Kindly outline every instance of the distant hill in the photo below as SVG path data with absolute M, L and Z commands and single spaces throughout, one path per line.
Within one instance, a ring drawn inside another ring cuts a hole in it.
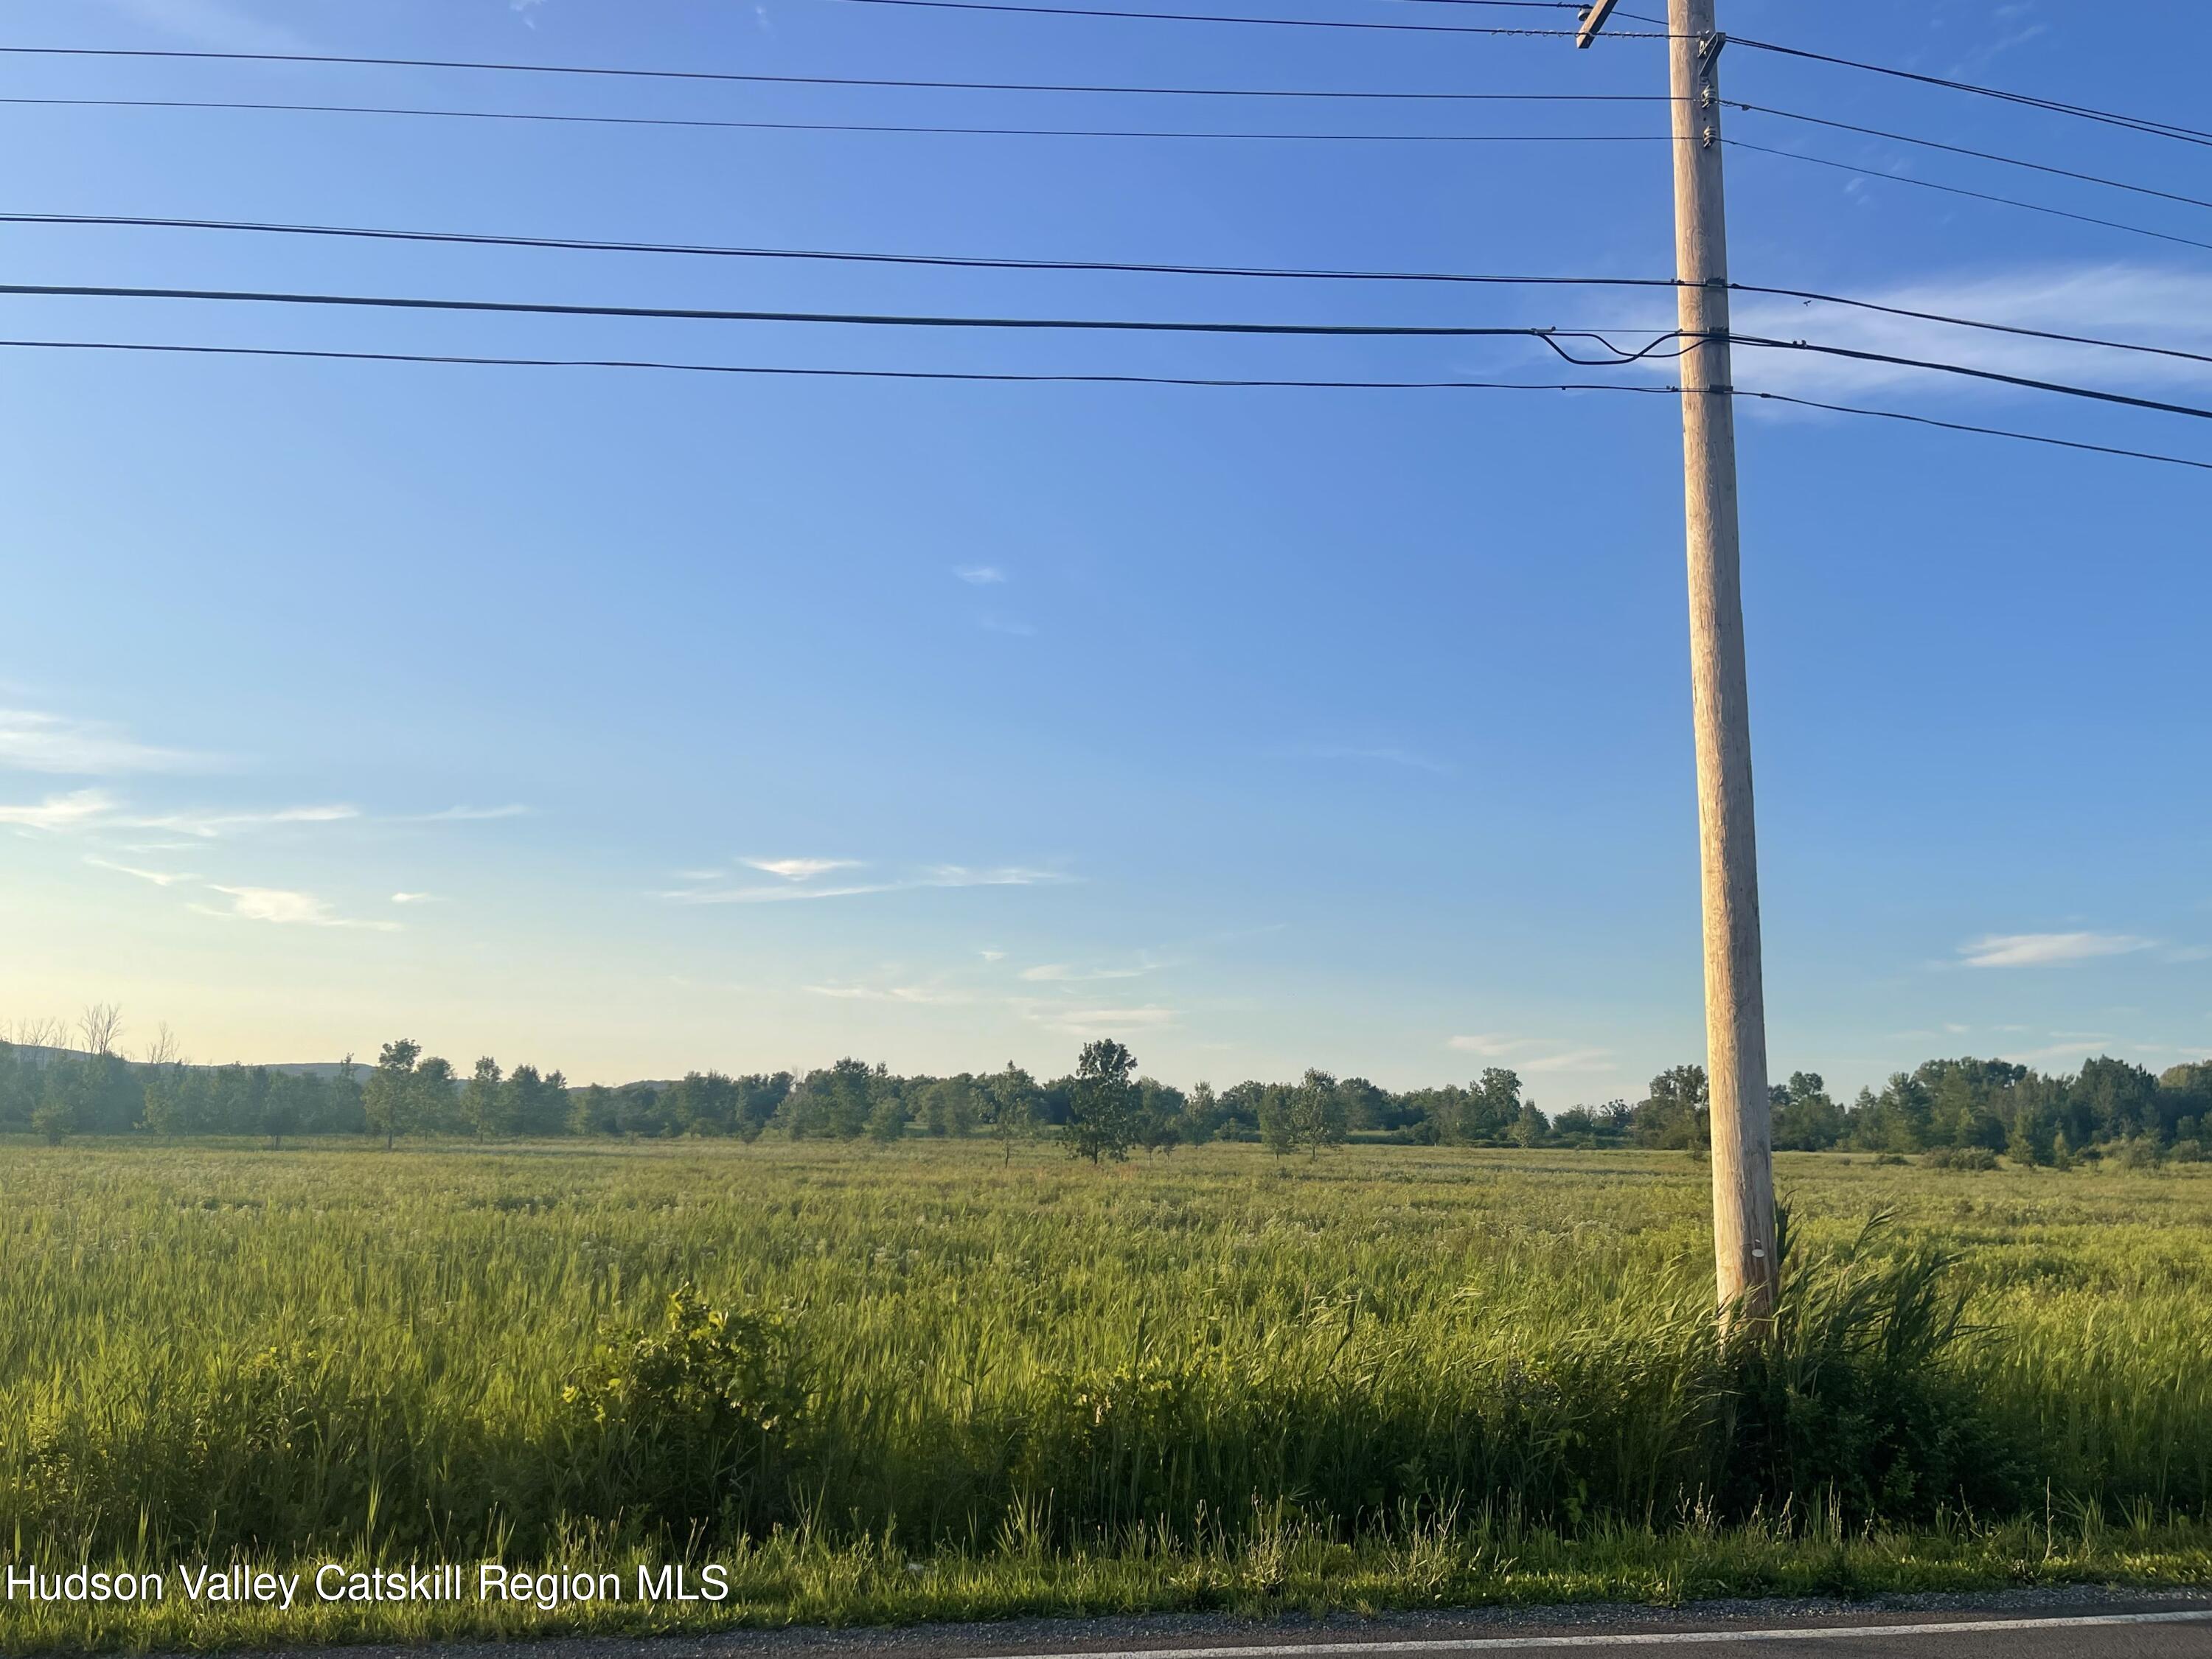
M 329 1062 L 294 1062 L 262 1064 L 261 1068 L 274 1073 L 322 1079 L 340 1076 L 346 1068 L 345 1061 Z M 64 1059 L 93 1059 L 90 1052 L 62 1047 L 30 1044 L 8 1044 L 8 1048 L 17 1056 L 43 1065 Z M 187 1063 L 185 1069 L 196 1071 L 218 1070 L 228 1064 L 253 1065 L 246 1062 L 224 1062 L 217 1063 Z M 357 1075 L 368 1070 L 368 1064 L 356 1060 L 352 1066 Z

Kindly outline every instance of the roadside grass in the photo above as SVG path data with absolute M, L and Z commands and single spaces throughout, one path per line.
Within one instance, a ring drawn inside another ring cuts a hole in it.
M 1680 1156 L 1360 1147 L 1310 1162 L 1218 1146 L 1104 1171 L 969 1145 L 914 1142 L 885 1149 L 690 1142 L 665 1146 L 261 1150 L 207 1145 L 0 1149 L 0 1535 L 13 1562 L 44 1565 L 459 1561 L 616 1568 L 688 1558 L 727 1566 L 733 1594 L 720 1606 L 317 1605 L 282 1614 L 168 1601 L 152 1608 L 0 1603 L 6 1648 L 231 1644 L 1197 1608 L 1249 1612 L 1990 1587 L 2027 1583 L 2212 1583 L 2212 1171 L 1937 1171 L 1826 1156 L 1781 1158 L 1806 1278 L 1787 1365 L 1753 1372 L 1711 1337 L 1705 1171 Z M 1956 1295 L 1967 1334 L 1938 1341 Z

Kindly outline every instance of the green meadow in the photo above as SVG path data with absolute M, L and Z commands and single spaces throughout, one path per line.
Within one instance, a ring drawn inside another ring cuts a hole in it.
M 1289 1159 L 1229 1144 L 1097 1169 L 1042 1148 L 910 1140 L 874 1150 L 774 1141 L 280 1151 L 209 1144 L 0 1147 L 0 1540 L 19 1569 L 468 1563 L 620 1571 L 665 1562 L 721 1567 L 731 1593 L 719 1603 L 317 1604 L 289 1613 L 201 1604 L 0 1603 L 6 1645 L 174 1645 L 1146 1608 L 1285 1609 L 2108 1580 L 2212 1583 L 2212 1167 L 1939 1170 L 1833 1154 L 1783 1155 L 1790 1286 L 1774 1342 L 1755 1350 L 1721 1340 L 1710 1314 L 1706 1170 L 1687 1155 L 1362 1146 Z

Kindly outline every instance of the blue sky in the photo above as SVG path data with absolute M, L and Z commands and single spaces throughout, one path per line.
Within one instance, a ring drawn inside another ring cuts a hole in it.
M 891 384 L 14 352 L 0 414 L 13 620 L 0 683 L 0 1013 L 13 1020 L 118 1000 L 137 1042 L 167 1021 L 199 1060 L 329 1058 L 405 1032 L 455 1059 L 532 1060 L 581 1080 L 820 1064 L 849 1051 L 905 1069 L 1069 1066 L 1081 1040 L 1114 1034 L 1176 1082 L 1330 1068 L 1404 1085 L 1515 1065 L 1547 1108 L 1622 1095 L 1703 1048 L 1675 410 L 1667 398 Z M 1774 1063 L 1851 1088 L 1935 1053 L 1998 1053 L 2063 1068 L 2106 1050 L 2160 1066 L 2212 1052 L 2206 476 L 1960 435 L 1752 407 L 1742 430 L 1746 575 Z M 673 130 L 0 106 L 12 168 L 3 209 L 1094 260 L 1666 276 L 1672 258 L 1664 145 L 1170 142 Z M 802 0 L 618 8 L 571 0 L 22 0 L 8 43 L 312 52 L 851 76 L 1447 90 L 1661 91 L 1657 46 L 1002 16 Z M 1462 289 L 696 260 L 12 225 L 0 228 L 13 282 L 258 288 L 767 308 L 1664 327 L 1668 307 L 1615 290 Z M 1733 135 L 1848 161 L 1858 174 L 1738 151 L 1729 177 L 1736 278 L 2212 350 L 2212 252 L 1899 185 L 1902 172 L 2212 241 L 2212 212 L 1745 114 Z M 981 335 L 611 320 L 368 314 L 10 298 L 8 337 L 698 359 L 754 364 L 1357 378 L 1565 378 L 1531 343 Z M 1656 106 L 1328 104 L 586 82 L 395 70 L 12 58 L 6 95 L 282 100 L 781 120 L 1358 132 L 1656 133 Z M 2212 19 L 2172 0 L 2112 18 L 2098 4 L 1727 3 L 1739 33 L 2189 121 Z M 2210 195 L 2202 149 L 1737 49 L 1725 61 L 1729 96 Z M 1741 385 L 2209 457 L 2200 424 L 1889 370 L 1746 352 Z M 1783 305 L 1747 305 L 1738 325 L 2206 402 L 2205 368 Z M 1253 15 L 1526 20 L 1376 0 L 1289 1 Z

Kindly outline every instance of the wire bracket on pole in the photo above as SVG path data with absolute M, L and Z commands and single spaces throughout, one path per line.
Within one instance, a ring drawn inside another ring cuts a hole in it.
M 1708 76 L 1712 72 L 1723 51 L 1728 43 L 1729 38 L 1723 33 L 1717 32 L 1704 38 L 1698 47 L 1698 58 L 1701 68 Z

